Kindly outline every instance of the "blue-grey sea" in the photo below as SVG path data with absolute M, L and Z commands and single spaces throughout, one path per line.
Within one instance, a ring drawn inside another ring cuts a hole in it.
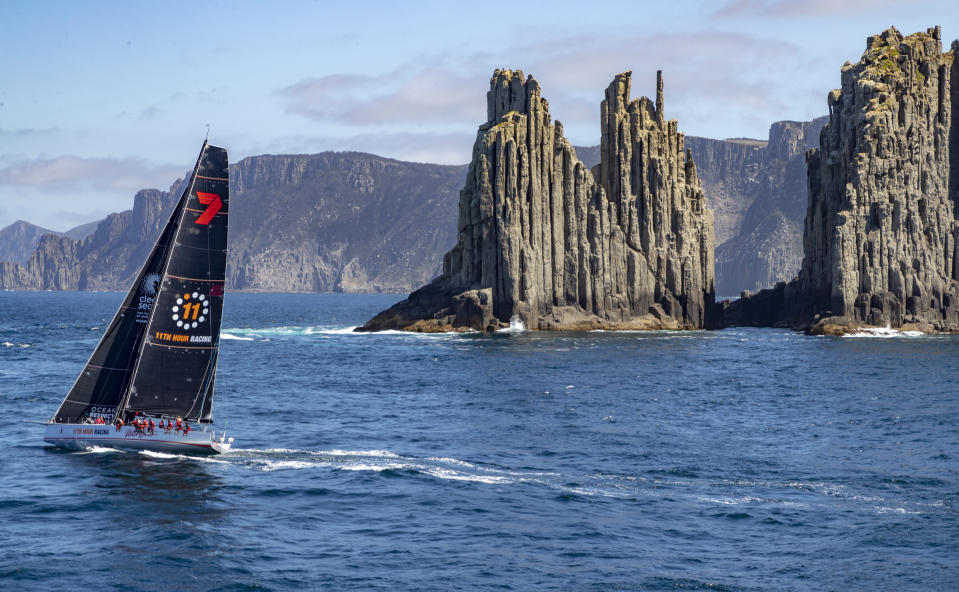
M 201 458 L 99 449 L 71 453 L 43 444 L 41 426 L 22 422 L 50 417 L 90 354 L 123 296 L 118 293 L 2 293 L 0 307 L 0 590 L 500 590 L 953 591 L 959 584 L 959 336 L 879 336 L 827 338 L 769 329 L 644 333 L 354 334 L 349 330 L 401 297 L 385 295 L 304 295 L 228 294 L 216 392 L 216 424 L 235 438 L 234 451 L 221 457 Z

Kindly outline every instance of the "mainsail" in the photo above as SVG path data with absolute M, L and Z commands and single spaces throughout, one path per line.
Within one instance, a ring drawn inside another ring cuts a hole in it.
M 204 143 L 196 165 L 171 216 L 135 281 L 94 352 L 53 418 L 55 423 L 75 423 L 102 419 L 109 423 L 118 415 L 136 411 L 152 415 L 167 415 L 205 422 L 212 422 L 214 382 L 224 291 L 228 220 L 228 160 L 226 150 Z
M 182 209 L 184 201 L 181 196 L 179 202 L 118 310 L 83 370 L 55 414 L 53 421 L 73 423 L 101 418 L 108 422 L 112 422 L 118 404 L 130 385 L 140 345 L 144 336 L 159 286 L 162 273 Z
M 224 292 L 229 203 L 227 151 L 205 143 L 175 216 L 175 230 L 160 277 L 151 313 L 139 349 L 131 383 L 121 404 L 121 411 L 128 413 L 135 411 L 149 415 L 181 416 L 186 420 L 212 421 L 212 401 Z

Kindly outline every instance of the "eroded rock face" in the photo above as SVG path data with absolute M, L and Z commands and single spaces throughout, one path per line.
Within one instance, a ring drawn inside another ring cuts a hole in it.
M 737 139 L 722 140 L 688 137 L 686 142 L 693 154 L 715 220 L 716 248 L 715 271 L 717 296 L 734 296 L 744 290 L 755 291 L 798 276 L 803 256 L 802 235 L 806 204 L 806 176 L 805 151 L 818 141 L 819 132 L 826 118 L 806 122 L 784 121 L 772 123 L 767 141 Z
M 94 233 L 78 240 L 59 234 L 46 234 L 40 238 L 29 260 L 22 264 L 15 262 L 0 262 L 0 289 L 57 290 L 112 290 L 123 289 L 132 281 L 150 250 L 164 223 L 174 207 L 174 200 L 169 192 L 148 189 L 136 192 L 133 210 L 111 214 L 99 223 Z
M 955 110 L 959 74 L 955 58 L 959 45 L 954 41 L 951 52 L 942 53 L 939 27 L 904 37 L 894 27 L 869 39 L 860 62 L 842 67 L 842 88 L 829 92 L 829 121 L 820 134 L 820 149 L 808 152 L 808 203 L 803 240 L 804 260 L 798 280 L 779 287 L 783 306 L 777 322 L 806 327 L 815 332 L 836 333 L 862 325 L 902 327 L 911 326 L 928 331 L 959 331 L 959 222 L 957 218 L 957 134 Z M 740 321 L 749 321 L 749 301 L 731 308 Z M 773 301 L 768 294 L 761 297 L 764 302 Z
M 800 278 L 807 300 L 816 310 L 864 324 L 895 327 L 912 323 L 930 324 L 937 330 L 959 329 L 959 225 L 956 218 L 954 186 L 950 189 L 950 167 L 959 155 L 951 152 L 950 136 L 954 134 L 952 93 L 957 70 L 953 53 L 942 53 L 939 28 L 905 37 L 893 28 L 869 39 L 861 62 L 843 67 L 842 88 L 829 94 L 830 121 L 821 134 L 821 147 L 808 157 L 809 200 L 804 239 L 805 258 Z
M 48 234 L 59 234 L 57 233 L 21 220 L 17 221 L 4 228 L 0 229 L 0 261 L 6 261 L 14 263 L 26 264 L 30 259 L 41 236 Z
M 455 241 L 455 223 L 457 196 L 465 175 L 465 167 L 405 162 L 356 152 L 328 152 L 312 155 L 264 155 L 242 159 L 231 167 L 231 232 L 227 266 L 227 286 L 236 289 L 287 292 L 407 292 L 435 277 L 441 272 L 443 255 Z
M 771 124 L 767 140 L 736 138 L 722 140 L 690 136 L 685 136 L 685 146 L 691 151 L 706 198 L 707 207 L 712 210 L 715 242 L 715 283 L 717 297 L 737 295 L 745 290 L 756 291 L 797 277 L 803 258 L 802 234 L 807 200 L 805 151 L 818 144 L 819 133 L 828 116 L 810 121 L 781 121 Z M 600 163 L 600 145 L 590 147 L 575 146 L 575 150 L 581 161 L 591 167 Z
M 465 186 L 460 195 L 457 245 L 445 256 L 443 275 L 405 300 L 369 321 L 361 330 L 404 329 L 416 330 L 487 329 L 503 326 L 516 317 L 531 329 L 627 328 L 698 328 L 710 325 L 714 299 L 712 214 L 707 208 L 694 164 L 674 121 L 664 120 L 661 76 L 655 106 L 648 98 L 629 99 L 630 72 L 615 77 L 602 104 L 601 163 L 591 171 L 578 159 L 559 122 L 553 123 L 537 82 L 520 71 L 496 70 L 488 94 L 488 122 L 480 126 Z
M 458 192 L 466 167 L 403 162 L 362 153 L 330 152 L 312 155 L 265 155 L 246 158 L 231 165 L 231 222 L 226 285 L 232 290 L 299 292 L 326 291 L 361 292 L 405 292 L 433 278 L 441 271 L 443 254 L 455 240 L 454 224 Z M 33 240 L 23 261 L 0 262 L 0 289 L 126 290 L 134 278 L 173 209 L 182 188 L 175 182 L 170 191 L 142 190 L 135 195 L 133 209 L 107 216 L 91 235 L 77 241 L 64 237 Z

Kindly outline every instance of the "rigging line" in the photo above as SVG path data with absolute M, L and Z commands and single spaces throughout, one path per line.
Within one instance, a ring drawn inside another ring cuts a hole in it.
M 219 210 L 214 216 L 214 217 L 219 216 L 225 216 L 229 214 L 229 212 L 227 211 Z M 187 211 L 196 212 L 205 212 L 206 210 L 204 209 L 186 208 Z
M 181 276 L 177 276 L 172 274 L 168 274 L 167 277 L 187 281 L 205 282 L 216 283 L 218 282 L 222 283 L 226 280 L 213 279 L 191 278 Z
M 215 348 L 212 346 L 186 346 L 166 344 L 162 343 L 158 343 L 154 341 L 146 342 L 144 343 L 153 347 L 175 348 L 177 349 L 198 350 L 211 350 Z
M 194 399 L 192 404 L 188 411 L 185 415 L 188 416 L 192 413 L 196 406 L 198 400 L 202 401 L 197 419 L 201 419 L 203 408 L 203 402 L 206 398 L 208 389 L 214 373 L 211 370 L 211 365 L 215 367 L 215 362 L 217 355 L 216 345 L 212 348 L 214 352 L 208 360 L 206 368 L 204 372 L 204 379 L 198 392 Z M 202 398 L 198 395 L 203 394 Z M 217 337 L 217 346 L 219 341 Z

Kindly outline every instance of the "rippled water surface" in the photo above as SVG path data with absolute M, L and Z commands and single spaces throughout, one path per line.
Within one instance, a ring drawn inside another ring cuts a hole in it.
M 397 296 L 235 294 L 228 297 L 217 384 L 216 423 L 236 439 L 233 453 L 211 459 L 99 449 L 70 453 L 44 445 L 40 426 L 22 422 L 52 416 L 121 300 L 121 294 L 0 292 L 0 447 L 0 589 L 276 590 L 956 590 L 959 579 L 959 338 L 879 335 L 859 338 L 814 338 L 779 330 L 742 329 L 683 333 L 505 333 L 494 335 L 359 335 L 348 330 L 397 300 Z

